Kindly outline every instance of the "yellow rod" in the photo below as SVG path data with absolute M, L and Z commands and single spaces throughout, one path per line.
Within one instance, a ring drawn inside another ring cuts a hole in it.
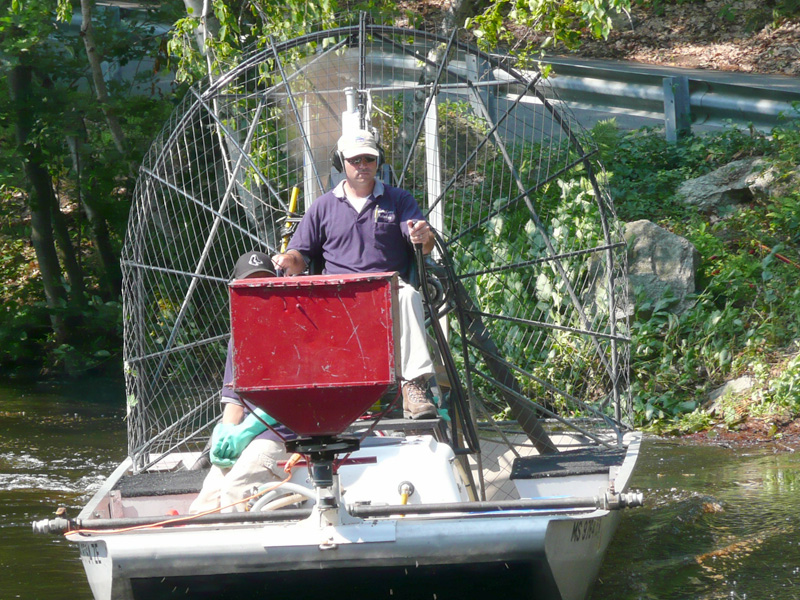
M 293 186 L 291 195 L 288 214 L 287 218 L 295 213 L 297 209 L 297 204 L 300 190 L 297 186 Z M 280 253 L 285 253 L 290 237 L 289 233 L 291 232 L 292 225 L 287 222 L 286 232 L 290 232 L 283 236 Z

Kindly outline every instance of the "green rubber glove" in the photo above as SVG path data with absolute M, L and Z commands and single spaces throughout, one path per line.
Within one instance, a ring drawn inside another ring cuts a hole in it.
M 240 423 L 236 425 L 224 424 L 217 425 L 212 436 L 212 450 L 211 455 L 223 460 L 235 461 L 254 437 L 265 431 L 267 427 L 262 420 L 272 426 L 278 423 L 260 408 L 251 413 Z M 220 429 L 220 425 L 226 426 Z M 218 427 L 220 430 L 217 435 Z
M 213 430 L 211 440 L 211 449 L 209 458 L 211 463 L 222 468 L 228 468 L 232 467 L 235 461 L 221 457 L 218 453 L 221 443 L 224 440 L 229 436 L 230 432 L 237 425 L 224 423 L 218 423 Z

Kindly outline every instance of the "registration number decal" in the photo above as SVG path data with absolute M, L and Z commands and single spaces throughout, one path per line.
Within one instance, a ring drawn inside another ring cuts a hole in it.
M 571 542 L 581 542 L 598 536 L 600 532 L 600 524 L 598 520 L 593 519 L 589 520 L 578 520 L 573 523 L 571 538 Z
M 100 564 L 106 556 L 106 552 L 105 545 L 98 542 L 93 542 L 91 543 L 83 543 L 79 545 L 81 558 L 85 561 L 91 564 Z

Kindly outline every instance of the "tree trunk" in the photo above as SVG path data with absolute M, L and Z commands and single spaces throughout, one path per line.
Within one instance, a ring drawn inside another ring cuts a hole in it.
M 83 39 L 95 89 L 97 100 L 104 115 L 115 145 L 120 154 L 125 154 L 125 137 L 121 126 L 113 110 L 109 105 L 109 97 L 102 71 L 100 58 L 97 54 L 93 35 L 92 16 L 92 11 L 94 0 L 81 0 L 82 25 L 80 34 Z
M 92 185 L 85 186 L 81 174 L 82 169 L 81 160 L 81 142 L 77 137 L 69 136 L 67 140 L 69 146 L 77 181 L 79 201 L 87 217 L 94 247 L 101 269 L 100 276 L 100 286 L 104 291 L 106 300 L 117 298 L 121 292 L 121 272 L 118 259 L 112 245 L 107 221 L 98 208 L 99 204 Z M 86 131 L 82 123 L 81 130 Z
M 39 265 L 47 304 L 51 311 L 51 322 L 57 343 L 64 343 L 69 336 L 61 311 L 67 302 L 67 293 L 61 282 L 61 273 L 53 236 L 51 216 L 51 208 L 55 203 L 50 175 L 44 164 L 40 149 L 27 141 L 31 131 L 31 122 L 34 115 L 30 108 L 30 102 L 32 95 L 32 68 L 27 65 L 17 65 L 11 69 L 9 76 L 9 87 L 15 116 L 17 149 L 24 162 L 24 172 L 28 181 L 28 204 L 31 214 L 31 239 Z
M 217 33 L 219 29 L 219 22 L 211 9 L 211 4 L 210 0 L 183 0 L 185 8 L 190 16 L 199 20 L 200 24 L 195 31 L 195 37 L 198 48 L 201 54 L 205 56 L 207 51 L 205 44 L 206 37 L 214 37 Z
M 486 0 L 451 0 L 444 12 L 444 16 L 442 24 L 442 35 L 449 35 L 455 27 L 463 27 L 466 19 L 476 15 L 492 3 Z
M 90 225 L 92 239 L 103 271 L 102 284 L 112 298 L 117 298 L 121 293 L 122 277 L 118 258 L 114 250 L 111 240 L 108 225 L 106 220 L 97 208 L 98 204 L 96 196 L 90 186 L 83 197 L 83 207 Z
M 52 227 L 55 239 L 61 250 L 61 256 L 70 286 L 69 301 L 70 305 L 77 308 L 84 307 L 84 288 L 83 273 L 76 257 L 76 252 L 71 240 L 66 220 L 60 209 L 58 200 L 52 192 L 52 183 L 50 183 L 50 194 Z

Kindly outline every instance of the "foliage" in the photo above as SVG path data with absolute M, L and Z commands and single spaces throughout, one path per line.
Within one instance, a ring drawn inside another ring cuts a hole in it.
M 57 22 L 68 22 L 72 14 L 72 9 L 69 0 L 45 0 L 37 2 L 25 2 L 21 0 L 12 0 L 0 20 L 0 41 L 2 45 L 4 66 L 13 65 L 28 57 L 20 56 L 31 51 L 37 52 L 57 30 Z
M 4 187 L 0 192 L 0 363 L 6 373 L 25 377 L 45 373 L 65 363 L 70 363 L 72 376 L 107 366 L 110 372 L 118 372 L 119 363 L 119 348 L 122 329 L 120 303 L 115 300 L 105 300 L 96 295 L 88 296 L 80 315 L 65 305 L 54 309 L 67 318 L 83 317 L 85 324 L 72 344 L 54 344 L 49 321 L 54 311 L 48 308 L 37 280 L 37 269 L 32 250 L 27 243 L 24 223 L 20 217 L 20 194 Z
M 0 286 L 0 306 L 2 310 L 0 363 L 6 369 L 65 370 L 72 374 L 93 368 L 120 353 L 120 308 L 113 274 L 106 270 L 108 254 L 103 257 L 99 244 L 117 253 L 124 234 L 136 165 L 171 106 L 171 95 L 163 92 L 165 76 L 159 66 L 164 64 L 159 23 L 170 17 L 162 12 L 141 10 L 136 19 L 120 19 L 114 10 L 95 6 L 93 18 L 95 49 L 111 73 L 152 59 L 153 69 L 139 68 L 135 77 L 108 77 L 109 101 L 102 107 L 95 98 L 84 44 L 78 27 L 69 23 L 72 7 L 67 0 L 21 1 L 12 2 L 11 9 L 0 18 L 0 53 L 4 68 L 31 72 L 30 95 L 22 112 L 11 101 L 10 77 L 0 79 L 0 139 L 4 141 L 0 155 L 0 252 L 4 285 Z M 28 207 L 30 197 L 45 198 L 22 167 L 34 155 L 56 197 L 52 216 L 63 220 L 68 240 L 57 239 L 64 272 L 61 280 L 70 301 L 54 304 L 43 296 L 37 262 L 42 258 L 33 252 Z M 114 143 L 105 118 L 111 112 L 121 121 L 127 146 L 122 153 Z M 67 337 L 57 342 L 51 329 L 54 316 L 68 325 Z M 72 257 L 79 271 L 68 271 L 65 260 Z M 111 264 L 118 262 L 118 256 L 111 256 Z
M 643 219 L 683 219 L 689 212 L 674 198 L 677 187 L 684 181 L 707 173 L 731 160 L 765 153 L 771 143 L 765 136 L 732 128 L 710 137 L 690 136 L 675 144 L 667 143 L 662 130 L 648 128 L 627 132 L 619 130 L 614 120 L 598 123 L 592 132 L 600 150 L 601 160 L 608 170 L 618 215 L 624 221 Z
M 554 387 L 573 397 L 596 400 L 603 397 L 606 383 L 596 349 L 589 337 L 578 335 L 566 328 L 580 329 L 585 327 L 574 307 L 573 294 L 605 293 L 592 287 L 599 265 L 584 255 L 569 257 L 571 251 L 603 245 L 598 199 L 582 165 L 575 167 L 542 184 L 540 172 L 522 158 L 540 156 L 540 149 L 527 144 L 514 146 L 514 164 L 520 165 L 519 173 L 525 188 L 541 183 L 530 195 L 539 223 L 524 201 L 507 197 L 500 176 L 504 163 L 499 153 L 487 152 L 481 156 L 475 170 L 486 175 L 474 184 L 473 193 L 459 194 L 447 199 L 448 212 L 455 215 L 471 213 L 473 225 L 482 214 L 485 225 L 470 232 L 452 249 L 459 274 L 477 274 L 461 280 L 482 312 L 500 317 L 491 321 L 491 336 L 504 357 L 531 375 L 518 377 L 524 393 L 562 415 L 586 415 L 585 409 L 553 391 Z M 478 378 L 472 383 L 495 412 L 502 412 L 504 403 L 495 390 Z M 560 261 L 563 272 L 557 271 L 550 260 L 535 265 L 525 263 L 548 255 L 545 234 L 554 254 L 564 254 Z M 600 303 L 588 301 L 587 314 L 591 321 L 602 322 L 609 320 Z M 455 120 L 461 127 L 480 129 L 481 124 L 464 118 Z M 544 322 L 565 328 L 549 330 L 533 324 Z M 451 116 L 460 114 L 455 102 L 446 106 Z M 482 272 L 488 265 L 505 267 L 496 271 Z M 458 230 L 458 223 L 445 223 L 447 229 Z M 456 333 L 454 342 L 458 349 L 461 343 Z M 570 162 L 561 156 L 553 162 Z M 470 131 L 460 131 L 459 135 L 470 136 Z M 493 183 L 483 188 L 484 179 Z M 513 265 L 526 264 L 524 269 Z
M 612 14 L 627 12 L 630 7 L 630 0 L 601 0 L 554 2 L 547 0 L 499 0 L 490 4 L 482 14 L 467 19 L 466 27 L 474 33 L 483 49 L 494 52 L 503 45 L 514 47 L 514 52 L 524 64 L 547 48 L 561 42 L 568 48 L 578 47 L 581 35 L 586 32 L 598 39 L 607 39 L 612 27 Z M 519 28 L 535 32 L 545 33 L 546 37 L 540 46 L 528 41 L 519 46 Z
M 48 317 L 41 290 L 32 278 L 31 251 L 24 238 L 24 229 L 21 223 L 13 221 L 12 212 L 21 208 L 21 199 L 5 188 L 0 188 L 0 218 L 2 222 L 0 229 L 0 364 L 14 364 L 17 369 L 36 368 L 37 359 L 46 341 L 49 330 Z
M 797 365 L 791 361 L 778 379 L 763 376 L 769 369 L 770 357 L 800 338 L 800 292 L 796 284 L 800 271 L 800 237 L 798 233 L 800 202 L 793 173 L 800 148 L 800 129 L 790 123 L 774 130 L 770 136 L 730 128 L 715 134 L 691 137 L 672 147 L 654 131 L 616 132 L 606 123 L 600 130 L 599 143 L 608 165 L 610 184 L 623 220 L 647 218 L 693 242 L 702 259 L 696 281 L 698 290 L 692 308 L 678 316 L 670 311 L 673 298 L 666 297 L 654 303 L 638 295 L 632 333 L 634 343 L 632 388 L 638 422 L 662 430 L 684 414 L 697 415 L 683 420 L 680 426 L 690 429 L 700 427 L 710 418 L 700 409 L 709 391 L 729 379 L 747 373 L 758 376 L 760 387 L 752 396 L 766 406 L 787 408 L 793 415 L 800 414 L 800 402 L 788 400 L 796 393 Z M 760 154 L 777 173 L 779 196 L 755 199 L 742 205 L 724 219 L 711 219 L 677 203 L 673 194 L 678 184 L 733 160 Z
M 312 25 L 328 22 L 332 26 L 337 25 L 333 19 L 338 6 L 336 0 L 324 0 L 312 3 L 296 0 L 280 3 L 254 2 L 247 0 L 212 0 L 213 15 L 204 21 L 201 15 L 190 9 L 187 15 L 176 22 L 168 46 L 169 54 L 175 59 L 176 75 L 179 81 L 195 82 L 209 74 L 227 71 L 240 57 L 244 49 L 254 45 L 265 47 L 271 39 L 286 40 L 306 33 Z M 205 31 L 202 41 L 203 51 L 198 46 L 197 33 Z
M 766 401 L 776 408 L 788 409 L 794 415 L 800 414 L 800 343 L 794 345 L 797 353 L 793 358 L 786 363 L 778 376 L 770 380 L 767 386 L 767 396 Z

